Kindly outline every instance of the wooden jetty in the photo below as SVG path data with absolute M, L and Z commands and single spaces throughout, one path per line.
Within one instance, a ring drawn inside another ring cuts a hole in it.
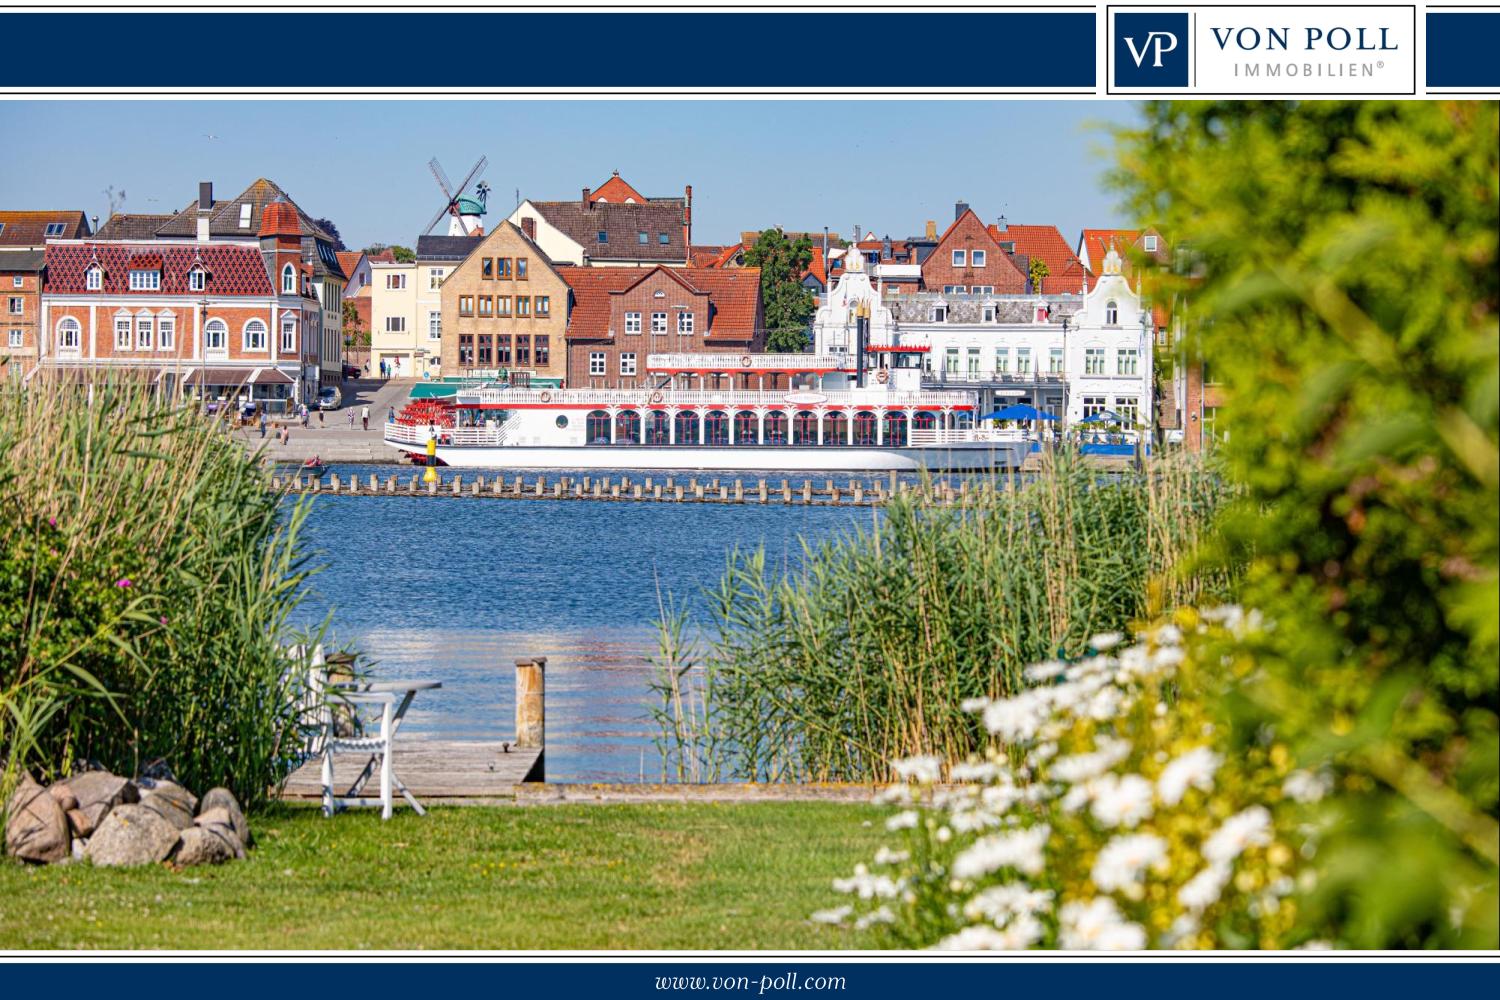
M 545 781 L 544 686 L 546 657 L 535 657 L 516 660 L 516 738 L 506 741 L 438 741 L 397 735 L 392 754 L 393 771 L 424 806 L 501 804 L 516 801 L 521 785 Z M 276 796 L 285 801 L 321 802 L 321 757 L 313 757 L 296 770 Z M 350 753 L 334 756 L 334 785 L 339 794 L 350 786 L 365 766 L 367 755 Z M 404 802 L 398 794 L 396 802 L 398 809 Z

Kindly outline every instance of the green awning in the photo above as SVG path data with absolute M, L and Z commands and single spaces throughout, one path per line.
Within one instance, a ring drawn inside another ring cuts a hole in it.
M 410 399 L 421 399 L 450 397 L 456 395 L 460 388 L 459 383 L 444 383 L 425 382 L 416 384 L 411 388 Z

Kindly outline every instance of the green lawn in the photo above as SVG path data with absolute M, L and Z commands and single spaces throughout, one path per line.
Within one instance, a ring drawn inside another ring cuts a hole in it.
M 215 868 L 112 870 L 77 864 L 32 868 L 0 858 L 0 948 L 583 949 L 846 948 L 861 944 L 851 932 L 808 923 L 807 914 L 840 902 L 829 882 L 872 854 L 883 831 L 875 807 L 826 803 L 566 805 L 519 808 L 437 808 L 423 818 L 402 810 L 386 824 L 372 811 L 347 812 L 329 822 L 311 807 L 279 807 L 250 820 L 258 843 L 248 860 Z

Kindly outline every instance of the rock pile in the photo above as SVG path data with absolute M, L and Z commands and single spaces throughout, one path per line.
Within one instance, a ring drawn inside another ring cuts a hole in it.
M 6 810 L 5 844 L 8 855 L 38 864 L 87 859 L 99 866 L 129 866 L 169 862 L 178 866 L 213 864 L 244 858 L 251 837 L 247 821 L 234 795 L 225 788 L 213 788 L 200 799 L 168 776 L 128 779 L 100 770 L 84 772 L 45 787 L 24 774 Z

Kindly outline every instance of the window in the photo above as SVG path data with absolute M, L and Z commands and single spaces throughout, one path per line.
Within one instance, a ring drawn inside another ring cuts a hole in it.
M 507 257 L 495 259 L 495 269 L 496 277 L 500 279 L 510 279 L 512 274 L 512 259 Z
M 494 277 L 494 262 L 492 258 L 484 257 L 481 261 L 481 278 L 484 280 L 492 280 Z
M 1118 304 L 1113 300 L 1106 302 L 1105 313 L 1105 324 L 1108 326 L 1118 326 Z
M 1064 360 L 1063 349 L 1059 347 L 1049 349 L 1049 374 L 1061 374 L 1064 369 Z
M 188 286 L 190 291 L 203 291 L 206 287 L 206 272 L 201 268 L 196 267 L 189 271 L 188 280 Z
M 405 317 L 401 316 L 387 316 L 385 324 L 385 329 L 387 333 L 405 333 Z
M 24 285 L 24 277 L 20 274 L 13 276 L 13 288 L 22 288 Z
M 77 320 L 66 316 L 57 323 L 57 346 L 59 350 L 70 351 L 79 351 L 81 340 L 81 327 Z
M 149 316 L 144 315 L 137 318 L 136 325 L 137 349 L 142 350 L 151 350 L 153 346 L 155 327 L 154 319 Z
M 515 276 L 516 280 L 521 281 L 528 280 L 529 275 L 528 258 L 522 257 L 515 258 Z
M 600 244 L 608 244 L 608 232 L 600 230 L 597 234 L 597 242 Z
M 668 329 L 667 320 L 667 313 L 663 312 L 653 312 L 651 315 L 651 330 L 652 334 L 666 334 Z
M 280 353 L 289 355 L 296 353 L 296 320 L 290 316 L 286 316 L 281 320 L 280 333 Z
M 403 290 L 406 286 L 406 275 L 403 273 L 388 273 L 386 276 L 386 288 L 389 290 Z
M 429 288 L 436 291 L 442 283 L 446 275 L 446 269 L 438 268 L 430 269 L 429 276 Z
M 619 358 L 619 374 L 622 376 L 632 376 L 636 375 L 636 354 L 633 352 L 622 352 Z
M 970 287 L 970 293 L 978 295 L 981 294 L 994 294 L 994 286 L 990 285 L 976 285 Z
M 295 271 L 292 265 L 289 263 L 283 267 L 281 274 L 281 290 L 282 294 L 294 294 L 296 291 L 296 284 Z
M 114 347 L 118 350 L 129 350 L 132 342 L 131 329 L 131 321 L 129 317 L 120 316 L 116 318 L 114 323 L 115 335 Z
M 460 317 L 472 317 L 474 314 L 474 296 L 463 295 L 459 297 L 459 313 Z
M 133 291 L 154 291 L 160 289 L 160 270 L 130 270 L 129 275 L 129 288 Z
M 994 369 L 996 374 L 1004 375 L 1009 373 L 1010 369 L 1010 351 L 1008 347 L 996 347 L 994 353 Z
M 10 297 L 8 303 L 8 312 L 12 315 L 22 315 L 24 307 L 24 301 L 22 297 Z
M 1117 354 L 1117 375 L 1136 375 L 1138 371 L 1138 361 L 1139 353 L 1138 349 L 1131 348 L 1127 349 L 1118 349 Z
M 981 349 L 977 347 L 971 347 L 967 349 L 967 371 L 969 378 L 973 379 L 979 377 L 981 370 Z
M 517 335 L 515 339 L 515 362 L 518 367 L 528 367 L 531 363 L 531 335 Z
M 1018 375 L 1029 375 L 1031 372 L 1031 349 L 1028 347 L 1018 347 L 1016 351 L 1016 371 Z
M 169 350 L 175 348 L 175 318 L 163 316 L 158 320 L 158 349 Z
M 249 228 L 251 220 L 252 206 L 249 202 L 240 206 L 239 223 L 239 228 Z
M 511 316 L 511 297 L 507 295 L 495 297 L 495 313 L 497 317 L 503 318 L 507 318 Z
M 1156 252 L 1158 245 L 1158 239 L 1156 235 L 1152 234 L 1144 235 L 1142 242 L 1143 250 L 1147 252 Z
M 51 237 L 64 235 L 66 227 L 66 223 L 57 222 L 46 224 L 45 236 Z
M 677 316 L 677 331 L 679 335 L 684 335 L 691 336 L 694 332 L 694 314 L 690 312 L 680 312 Z
M 13 328 L 9 330 L 8 341 L 9 348 L 19 348 L 23 346 L 23 330 Z
M 952 266 L 957 267 L 962 267 L 966 266 L 967 251 L 963 250 L 952 250 Z
M 604 376 L 607 372 L 606 356 L 605 352 L 591 352 L 589 356 L 589 376 Z
M 638 231 L 638 244 L 644 246 L 649 244 L 649 234 L 645 231 Z
M 550 363 L 550 339 L 548 335 L 537 335 L 534 340 L 535 360 L 536 367 L 547 367 Z
M 625 312 L 624 323 L 624 332 L 627 334 L 637 334 L 641 333 L 642 325 L 642 315 L 639 311 Z
M 967 286 L 963 285 L 944 285 L 944 294 L 966 294 L 967 290 Z
M 493 298 L 489 295 L 479 295 L 477 299 L 478 312 L 477 313 L 480 318 L 490 318 L 493 314 Z
M 996 307 L 992 304 L 987 304 L 982 307 L 982 322 L 996 322 Z
M 530 318 L 531 312 L 530 308 L 531 304 L 531 300 L 529 296 L 515 296 L 515 314 L 517 318 Z
M 944 359 L 944 372 L 948 374 L 956 374 L 958 370 L 959 350 L 957 347 L 946 348 Z
M 263 321 L 256 319 L 247 322 L 243 329 L 243 343 L 245 351 L 263 351 L 267 349 L 267 327 Z
M 481 334 L 478 339 L 479 343 L 478 350 L 478 361 L 481 366 L 488 367 L 492 364 L 493 346 L 493 339 L 491 335 Z M 505 363 L 509 364 L 509 351 L 507 346 Z M 508 344 L 509 338 L 505 338 Z
M 947 321 L 948 309 L 946 304 L 940 304 L 933 307 L 932 318 L 932 322 L 937 323 L 944 323 Z
M 441 312 L 437 310 L 430 310 L 428 315 L 429 321 L 429 340 L 441 340 Z
M 473 335 L 460 335 L 458 339 L 458 363 L 460 367 L 471 367 L 473 364 Z
M 222 352 L 226 350 L 227 344 L 227 324 L 218 319 L 212 319 L 204 326 L 205 347 L 208 352 Z
M 1101 347 L 1091 347 L 1085 349 L 1085 375 L 1104 375 L 1105 361 L 1105 349 Z
M 981 268 L 985 266 L 986 262 L 986 251 L 982 250 L 974 250 L 971 255 L 972 265 L 975 268 Z
M 508 367 L 512 361 L 512 339 L 510 335 L 497 335 L 495 339 L 496 349 L 496 362 L 499 366 Z M 481 345 L 488 342 L 489 337 L 481 337 Z
M 1139 405 L 1136 397 L 1123 397 L 1115 396 L 1113 411 L 1120 416 L 1122 425 L 1134 426 L 1139 424 Z
M 670 244 L 670 238 L 668 232 L 660 232 L 658 235 L 658 240 L 659 244 L 664 246 Z
M 1097 415 L 1105 411 L 1106 407 L 1106 398 L 1101 396 L 1085 396 L 1083 399 L 1083 417 L 1086 419 Z
M 535 315 L 539 318 L 550 317 L 550 296 L 534 296 Z
M 86 290 L 95 291 L 102 289 L 102 270 L 97 266 L 91 266 L 86 273 Z

